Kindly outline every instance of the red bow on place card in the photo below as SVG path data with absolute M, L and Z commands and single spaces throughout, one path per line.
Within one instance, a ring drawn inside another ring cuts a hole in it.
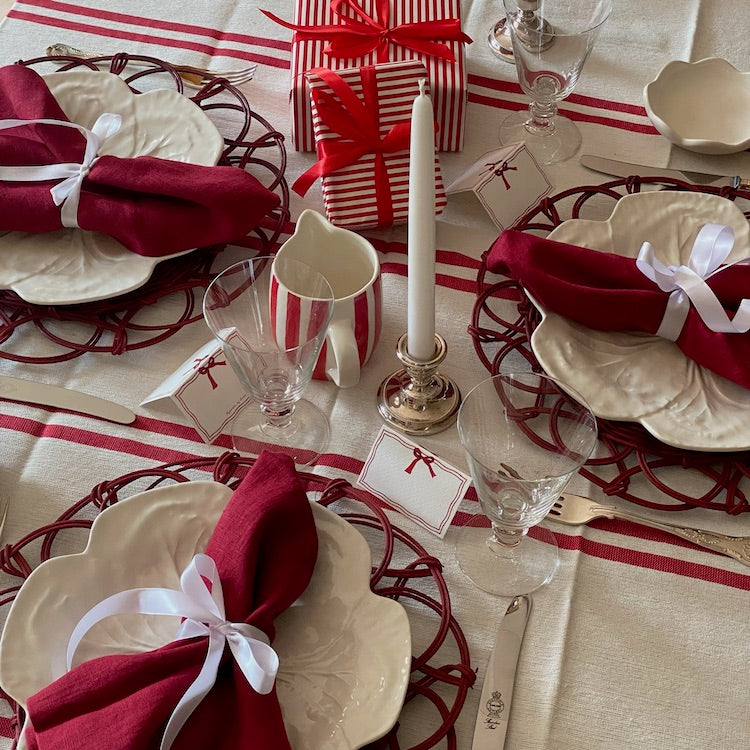
M 335 225 L 356 228 L 384 227 L 407 220 L 408 201 L 409 143 L 413 100 L 419 92 L 419 80 L 425 76 L 424 66 L 415 61 L 388 63 L 337 71 L 321 68 L 307 73 L 315 117 L 315 129 L 319 160 L 294 183 L 293 189 L 303 196 L 316 179 L 322 178 L 324 204 L 327 218 Z M 439 160 L 436 155 L 435 165 L 436 214 L 444 207 L 447 201 L 440 171 Z
M 269 651 L 263 640 L 274 641 L 274 619 L 294 602 L 310 582 L 317 555 L 317 533 L 310 505 L 289 457 L 266 452 L 261 455 L 232 496 L 220 518 L 203 555 L 198 555 L 191 580 L 189 568 L 183 576 L 183 592 L 196 601 L 186 608 L 199 611 L 205 602 L 214 613 L 207 617 L 209 636 L 198 634 L 204 622 L 187 613 L 180 638 L 154 651 L 101 657 L 79 665 L 29 699 L 26 738 L 29 750 L 107 748 L 114 750 L 154 750 L 160 747 L 166 726 L 179 714 L 185 725 L 165 738 L 174 750 L 201 748 L 227 749 L 251 745 L 276 750 L 290 750 L 276 691 L 252 668 L 253 656 L 265 673 L 264 653 Z M 223 656 L 213 685 L 185 716 L 175 709 L 205 669 L 207 648 L 211 651 L 214 640 Z M 215 565 L 214 587 L 223 590 L 223 605 L 213 606 L 200 589 L 200 577 L 211 579 L 211 559 Z M 161 595 L 172 590 L 142 589 L 146 594 L 138 602 L 149 602 L 156 591 Z M 186 598 L 181 591 L 172 592 L 178 604 Z M 248 642 L 252 658 L 241 641 Z
M 305 76 L 307 71 L 317 68 L 352 68 L 391 61 L 417 60 L 425 65 L 430 83 L 440 126 L 437 143 L 438 150 L 459 151 L 463 145 L 467 91 L 464 45 L 472 40 L 461 31 L 460 0 L 448 0 L 427 4 L 415 4 L 405 0 L 296 0 L 294 23 L 289 23 L 266 11 L 261 11 L 276 22 L 293 31 L 291 72 L 292 130 L 294 146 L 300 151 L 312 151 L 315 145 L 311 107 Z
M 750 388 L 750 306 L 750 266 L 744 261 L 722 266 L 732 245 L 732 230 L 721 225 L 707 224 L 698 233 L 687 265 L 666 267 L 653 257 L 655 249 L 645 242 L 636 259 L 541 238 L 514 230 L 505 230 L 487 252 L 486 263 L 488 270 L 515 278 L 535 301 L 546 310 L 596 330 L 651 333 L 672 340 L 686 356 L 698 364 L 746 388 Z
M 382 426 L 357 480 L 358 485 L 366 489 L 388 505 L 424 528 L 440 537 L 445 535 L 471 481 L 468 476 L 441 458 L 420 447 L 399 433 Z
M 70 123 L 40 75 L 26 66 L 16 65 L 0 68 L 0 230 L 39 233 L 74 227 L 108 234 L 137 254 L 155 257 L 240 239 L 260 224 L 266 215 L 279 205 L 280 198 L 242 169 L 192 164 L 148 156 L 125 158 L 99 153 L 100 148 L 119 126 L 119 116 L 104 112 L 91 130 Z

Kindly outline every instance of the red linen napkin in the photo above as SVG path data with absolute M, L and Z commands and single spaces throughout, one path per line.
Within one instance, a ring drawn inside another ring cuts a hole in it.
M 206 637 L 178 641 L 144 654 L 107 656 L 82 663 L 28 700 L 29 726 L 26 735 L 30 750 L 102 750 L 150 750 L 158 748 L 166 721 L 182 695 L 198 674 L 206 654 Z M 215 561 L 223 588 L 227 620 L 254 624 L 274 640 L 274 618 L 293 603 L 308 585 L 317 556 L 317 535 L 310 505 L 296 475 L 291 458 L 265 451 L 233 494 L 216 527 L 205 552 Z M 253 747 L 283 750 L 289 748 L 275 688 L 266 696 L 253 691 L 226 647 L 216 684 L 192 713 L 173 744 L 174 750 L 193 750 Z
M 487 252 L 486 264 L 489 270 L 515 278 L 544 309 L 596 330 L 655 333 L 660 326 L 669 294 L 662 291 L 637 268 L 634 259 L 541 238 L 515 230 L 505 230 Z M 750 334 L 718 333 L 710 330 L 692 306 L 676 343 L 683 353 L 698 364 L 745 387 L 750 388 Z M 736 264 L 709 278 L 707 282 L 731 317 L 744 296 L 750 296 L 750 266 Z
M 233 167 L 196 165 L 148 156 L 125 158 L 104 155 L 95 162 L 83 183 L 78 212 L 78 224 L 81 228 L 111 235 L 133 252 L 146 256 L 161 256 L 193 248 L 229 242 L 240 239 L 262 222 L 263 218 L 279 204 L 279 198 L 244 170 Z M 85 144 L 84 135 L 70 127 L 37 124 L 0 131 L 0 166 L 15 166 L 81 162 Z M 60 207 L 55 205 L 49 190 L 58 181 L 12 182 L 0 178 L 0 229 L 37 233 L 61 229 Z M 0 67 L 0 119 L 67 119 L 41 77 L 33 70 L 21 65 Z

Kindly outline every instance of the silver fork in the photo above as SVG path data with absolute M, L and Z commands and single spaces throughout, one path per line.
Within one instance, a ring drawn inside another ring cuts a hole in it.
M 192 88 L 199 89 L 214 78 L 219 77 L 224 79 L 233 85 L 239 85 L 248 82 L 253 78 L 258 65 L 252 64 L 243 68 L 232 70 L 215 70 L 185 65 L 173 65 L 177 73 L 186 85 Z M 47 56 L 55 57 L 59 56 L 64 57 L 72 56 L 88 60 L 93 60 L 109 56 L 103 53 L 81 50 L 65 44 L 58 43 L 50 46 L 46 49 Z M 149 67 L 149 63 L 133 60 L 128 63 L 138 67 Z
M 599 517 L 623 519 L 664 531 L 687 540 L 699 546 L 724 554 L 750 567 L 750 536 L 732 536 L 710 531 L 658 522 L 620 510 L 613 506 L 599 504 L 591 499 L 576 495 L 564 493 L 549 511 L 548 519 L 570 525 L 581 525 Z

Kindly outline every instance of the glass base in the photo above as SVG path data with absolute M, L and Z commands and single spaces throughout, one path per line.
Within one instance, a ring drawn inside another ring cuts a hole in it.
M 512 47 L 512 43 L 510 35 L 507 29 L 507 19 L 503 18 L 494 25 L 490 30 L 488 37 L 488 44 L 491 50 L 498 58 L 510 63 L 514 65 L 515 61 Z
M 259 455 L 263 449 L 291 456 L 297 465 L 306 466 L 314 462 L 327 447 L 330 437 L 330 426 L 326 415 L 312 403 L 304 399 L 297 402 L 291 421 L 280 427 L 267 422 L 257 403 L 251 402 L 238 413 L 230 426 L 233 449 L 242 454 Z
M 557 115 L 554 119 L 554 130 L 549 133 L 539 134 L 528 128 L 526 124 L 531 122 L 531 117 L 528 110 L 522 110 L 511 115 L 504 120 L 500 129 L 500 140 L 503 145 L 523 143 L 539 164 L 544 165 L 565 161 L 573 156 L 579 150 L 582 140 L 580 132 L 575 124 L 567 118 Z
M 558 548 L 554 535 L 546 528 L 537 525 L 533 532 L 535 537 L 525 536 L 514 547 L 505 547 L 495 542 L 487 517 L 480 514 L 459 529 L 455 545 L 456 556 L 461 570 L 477 586 L 486 592 L 500 596 L 509 597 L 533 592 L 551 581 L 559 566 Z

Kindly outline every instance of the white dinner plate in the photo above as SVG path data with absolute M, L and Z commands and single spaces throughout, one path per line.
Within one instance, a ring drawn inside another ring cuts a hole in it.
M 547 373 L 568 384 L 585 398 L 597 416 L 608 420 L 638 422 L 662 442 L 683 449 L 706 451 L 740 451 L 750 448 L 750 391 L 700 366 L 683 354 L 675 343 L 650 334 L 596 331 L 547 311 L 532 299 L 543 318 L 531 337 L 532 350 Z M 750 226 L 739 208 L 727 199 L 707 194 L 689 192 L 661 191 L 623 196 L 607 221 L 568 220 L 550 232 L 549 239 L 635 258 L 645 240 L 653 244 L 656 256 L 667 265 L 687 263 L 696 235 L 704 224 L 713 222 L 732 226 L 736 241 L 727 262 L 750 256 Z
M 161 89 L 135 95 L 118 75 L 88 70 L 46 74 L 43 79 L 71 122 L 91 128 L 100 114 L 110 112 L 122 115 L 122 128 L 103 145 L 102 153 L 122 157 L 151 156 L 206 166 L 216 165 L 224 147 L 223 138 L 213 123 L 196 104 L 174 90 Z M 147 281 L 158 263 L 189 251 L 158 257 L 139 256 L 108 235 L 77 229 L 62 229 L 51 233 L 0 232 L 0 289 L 11 289 L 26 301 L 35 304 L 75 304 L 110 298 L 138 288 Z
M 327 508 L 312 503 L 320 550 L 310 585 L 296 603 L 276 619 L 277 635 L 273 645 L 280 658 L 277 690 L 290 742 L 294 750 L 352 750 L 383 736 L 394 724 L 402 707 L 411 669 L 411 645 L 409 620 L 401 604 L 370 592 L 371 553 L 367 542 L 356 529 Z M 232 493 L 224 484 L 196 481 L 150 490 L 120 502 L 100 514 L 94 522 L 87 547 L 82 553 L 53 558 L 39 566 L 25 582 L 12 605 L 0 642 L 0 684 L 19 704 L 65 672 L 67 642 L 77 622 L 93 605 L 117 591 L 139 587 L 179 588 L 179 576 L 195 554 L 204 551 L 214 528 Z M 109 618 L 88 631 L 77 652 L 76 662 L 107 654 L 149 651 L 171 641 L 180 619 L 131 614 Z

